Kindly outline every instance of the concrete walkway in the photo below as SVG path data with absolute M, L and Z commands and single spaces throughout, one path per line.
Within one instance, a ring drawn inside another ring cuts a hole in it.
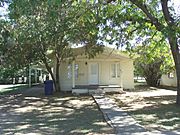
M 117 106 L 115 102 L 111 99 L 102 95 L 93 95 L 94 98 L 96 102 L 99 106 L 100 109 L 104 115 L 105 118 L 109 125 L 111 125 L 115 130 L 117 135 L 179 135 L 179 132 L 163 131 L 155 131 L 151 132 L 147 131 L 144 127 L 140 125 L 130 116 L 123 110 Z

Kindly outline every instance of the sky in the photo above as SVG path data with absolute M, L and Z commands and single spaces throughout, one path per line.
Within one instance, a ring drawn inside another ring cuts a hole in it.
M 174 2 L 176 13 L 180 15 L 180 0 L 174 0 Z
M 0 18 L 5 18 L 3 17 L 2 16 L 2 15 L 7 14 L 7 10 L 8 6 L 9 5 L 5 4 L 4 7 L 0 7 Z

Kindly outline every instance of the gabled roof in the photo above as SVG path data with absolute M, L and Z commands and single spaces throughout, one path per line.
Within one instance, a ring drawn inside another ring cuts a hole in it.
M 111 48 L 103 46 L 102 50 L 102 54 L 101 51 L 99 54 L 105 55 L 107 58 L 110 57 L 120 58 L 131 59 L 129 55 L 126 53 L 122 51 L 118 50 L 114 48 Z M 86 54 L 86 48 L 84 47 L 80 47 L 76 48 L 73 48 L 73 53 L 75 56 L 84 55 Z

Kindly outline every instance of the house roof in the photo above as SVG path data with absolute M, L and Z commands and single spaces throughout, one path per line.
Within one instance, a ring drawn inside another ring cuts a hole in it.
M 88 49 L 87 46 L 83 46 L 83 47 L 72 48 L 72 56 L 71 53 L 69 57 L 66 58 L 72 60 L 73 57 L 73 59 L 80 58 L 85 59 L 90 58 L 88 59 L 93 58 L 97 56 L 97 58 L 102 59 L 112 59 L 110 58 L 117 59 L 134 59 L 128 55 L 130 54 L 128 54 L 122 51 L 118 50 L 117 49 L 103 46 L 99 47 L 101 51 L 95 56 L 93 57 L 89 57 L 89 55 L 87 51 L 89 51 L 89 53 L 94 52 L 96 52 L 96 47 L 98 46 L 95 46 L 91 47 L 91 45 Z M 50 51 L 48 55 L 48 57 L 52 59 L 53 60 L 55 55 L 53 51 Z M 53 65 L 53 62 L 55 61 L 52 61 L 51 65 Z
M 102 54 L 101 52 L 98 54 L 101 54 L 107 57 L 108 58 L 109 57 L 120 58 L 131 59 L 131 57 L 126 53 L 122 51 L 118 50 L 114 48 L 111 48 L 103 46 L 102 50 Z M 86 54 L 86 48 L 84 47 L 80 47 L 76 48 L 73 48 L 73 54 L 76 56 L 82 55 Z

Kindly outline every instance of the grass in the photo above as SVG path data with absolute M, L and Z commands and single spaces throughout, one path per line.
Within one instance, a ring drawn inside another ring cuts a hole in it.
M 9 134 L 26 134 L 49 135 L 85 135 L 83 134 L 92 135 L 99 135 L 113 133 L 113 129 L 107 125 L 108 124 L 104 121 L 102 113 L 99 111 L 97 106 L 91 96 L 73 96 L 69 94 L 56 93 L 52 96 L 44 96 L 44 92 L 43 87 L 40 88 L 34 87 L 30 89 L 24 90 L 20 93 L 15 93 L 8 95 L 4 95 L 0 100 L 0 134 L 8 135 Z
M 22 84 L 20 85 L 16 85 L 12 86 L 14 85 L 8 85 L 10 86 L 6 85 L 8 86 L 4 88 L 0 88 L 0 94 L 3 95 L 1 94 L 6 94 L 17 91 L 22 90 L 29 87 L 28 86 L 27 84 Z
M 180 107 L 175 104 L 176 99 L 176 95 L 173 93 L 169 94 L 166 94 L 166 90 L 168 93 L 169 91 L 164 89 L 154 88 L 153 89 L 147 86 L 138 86 L 134 89 L 137 91 L 131 92 L 126 92 L 126 94 L 117 95 L 113 95 L 110 97 L 114 98 L 118 105 L 125 110 L 133 117 L 142 125 L 144 125 L 147 129 L 152 130 L 156 129 L 157 130 L 175 130 L 180 129 Z M 152 97 L 151 93 L 156 93 Z M 159 92 L 160 94 L 157 93 Z

